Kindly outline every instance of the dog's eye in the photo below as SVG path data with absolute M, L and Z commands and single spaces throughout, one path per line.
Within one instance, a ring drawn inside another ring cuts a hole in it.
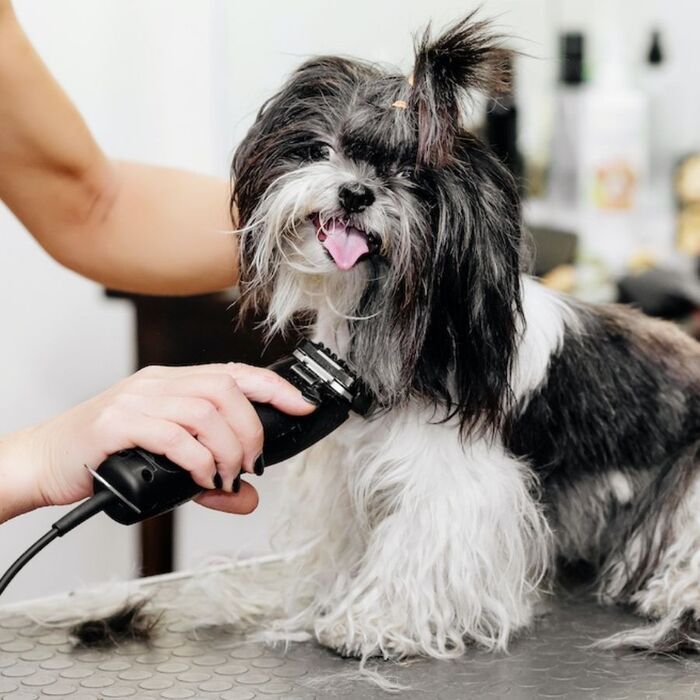
M 399 179 L 409 179 L 413 177 L 415 173 L 415 169 L 412 167 L 403 167 L 396 171 L 395 177 Z
M 314 161 L 321 160 L 325 160 L 329 158 L 330 154 L 330 149 L 327 145 L 323 144 L 313 144 L 309 149 L 309 159 Z
M 331 149 L 326 144 L 316 143 L 307 144 L 295 150 L 294 155 L 303 162 L 312 162 L 326 160 L 329 158 Z

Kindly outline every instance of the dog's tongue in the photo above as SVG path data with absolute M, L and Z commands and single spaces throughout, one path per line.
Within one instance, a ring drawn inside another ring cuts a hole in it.
M 354 227 L 350 226 L 339 220 L 334 219 L 324 224 L 323 230 L 326 235 L 325 239 L 319 236 L 322 243 L 335 262 L 338 268 L 342 270 L 348 270 L 352 268 L 361 256 L 369 252 L 367 238 L 364 233 Z

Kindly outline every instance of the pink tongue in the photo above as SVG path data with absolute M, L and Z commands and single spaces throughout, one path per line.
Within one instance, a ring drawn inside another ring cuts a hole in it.
M 328 236 L 321 242 L 332 257 L 339 269 L 344 270 L 350 270 L 362 255 L 369 252 L 366 236 L 360 231 L 337 220 L 331 220 L 324 225 L 324 230 Z

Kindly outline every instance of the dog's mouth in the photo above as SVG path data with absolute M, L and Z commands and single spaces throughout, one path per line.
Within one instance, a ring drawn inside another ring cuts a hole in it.
M 351 269 L 359 262 L 369 257 L 379 250 L 379 242 L 375 235 L 362 229 L 342 218 L 335 217 L 322 221 L 319 214 L 315 213 L 310 218 L 316 229 L 317 238 L 329 256 L 340 270 L 346 271 Z

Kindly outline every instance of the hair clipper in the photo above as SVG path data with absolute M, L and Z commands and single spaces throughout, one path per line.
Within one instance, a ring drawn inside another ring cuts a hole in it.
M 49 530 L 17 559 L 0 578 L 0 595 L 29 561 L 55 539 L 63 536 L 98 513 L 103 512 L 121 524 L 130 525 L 169 511 L 198 495 L 204 490 L 192 480 L 188 472 L 166 458 L 135 447 L 112 455 L 95 470 L 90 470 L 94 478 L 94 494 L 56 521 Z M 275 464 L 301 452 L 332 432 L 348 418 L 351 409 L 364 416 L 370 405 L 358 379 L 349 368 L 323 345 L 303 340 L 291 356 L 271 365 L 272 369 L 299 389 L 306 398 L 318 406 L 314 412 L 305 416 L 289 416 L 266 404 L 253 403 L 263 426 L 264 435 L 263 456 L 267 464 Z
M 276 464 L 301 452 L 332 432 L 348 418 L 350 409 L 362 415 L 368 410 L 368 402 L 357 378 L 348 366 L 322 345 L 304 339 L 291 355 L 276 362 L 269 367 L 299 389 L 306 399 L 317 406 L 313 413 L 303 416 L 288 415 L 267 404 L 252 403 L 262 423 L 264 433 L 263 456 L 266 465 Z M 165 457 L 136 448 L 110 455 L 93 473 L 95 494 L 107 490 L 117 497 L 110 500 L 103 511 L 110 517 L 121 524 L 133 524 L 169 511 L 201 493 L 203 489 L 193 481 L 188 473 Z

